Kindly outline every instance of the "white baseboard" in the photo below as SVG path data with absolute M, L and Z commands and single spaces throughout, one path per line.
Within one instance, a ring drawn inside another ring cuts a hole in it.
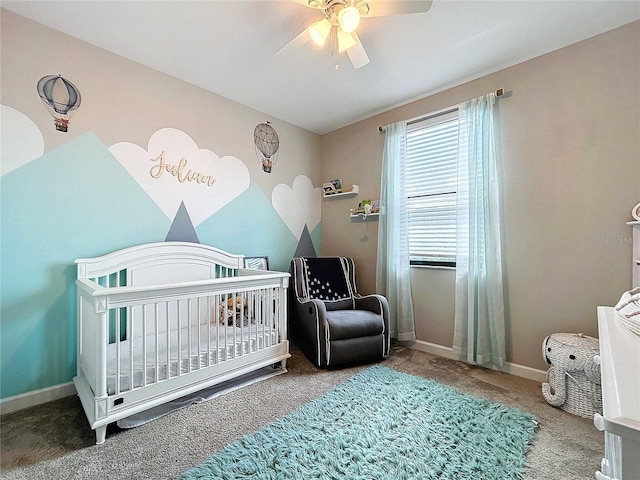
M 42 404 L 68 396 L 77 394 L 73 382 L 66 383 L 22 394 L 17 395 L 0 400 L 0 414 L 6 414 L 26 408 Z
M 492 369 L 500 371 L 539 382 L 546 382 L 547 372 L 529 367 L 506 362 L 504 366 L 500 368 L 493 366 Z M 413 342 L 405 342 L 406 345 L 416 350 L 425 352 L 460 361 L 465 361 L 452 352 L 452 348 L 419 340 Z

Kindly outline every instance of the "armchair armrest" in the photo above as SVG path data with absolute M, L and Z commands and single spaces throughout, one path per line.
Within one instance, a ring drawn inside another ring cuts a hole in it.
M 326 314 L 326 306 L 322 300 L 314 299 L 310 299 L 298 297 L 295 303 L 296 312 L 299 318 L 305 322 L 309 320 L 314 321 L 318 318 L 324 318 Z
M 288 330 L 295 333 L 295 340 L 298 345 L 307 355 L 317 359 L 318 364 L 326 364 L 327 353 L 324 347 L 328 344 L 327 339 L 327 329 L 325 328 L 326 308 L 323 301 L 316 299 L 309 299 L 298 297 L 292 302 L 295 309 L 295 315 L 290 315 L 290 322 L 296 322 L 295 328 L 293 326 Z
M 363 310 L 367 310 L 388 317 L 388 304 L 387 300 L 384 296 L 376 294 L 364 295 L 366 296 L 358 295 L 354 296 L 355 305 L 355 309 Z
M 367 310 L 381 315 L 383 319 L 385 336 L 385 346 L 383 354 L 385 357 L 389 355 L 391 346 L 390 323 L 390 317 L 388 301 L 383 295 L 373 294 L 363 296 L 358 294 L 359 295 L 354 296 L 355 308 L 358 309 Z

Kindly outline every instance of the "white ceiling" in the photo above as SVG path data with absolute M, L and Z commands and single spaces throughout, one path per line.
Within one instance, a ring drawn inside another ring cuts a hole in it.
M 423 97 L 640 19 L 639 1 L 582 0 L 564 1 L 471 1 L 435 0 L 428 13 L 363 19 L 357 31 L 370 59 L 370 64 L 355 70 L 344 53 L 338 59 L 341 67 L 337 69 L 327 47 L 322 51 L 310 43 L 284 55 L 274 56 L 274 52 L 314 21 L 321 18 L 321 13 L 293 1 L 2 1 L 2 7 L 120 55 L 319 134 L 323 134 L 414 99 Z

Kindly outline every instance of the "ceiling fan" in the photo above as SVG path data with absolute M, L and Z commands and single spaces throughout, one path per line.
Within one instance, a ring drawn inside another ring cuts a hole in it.
M 376 17 L 427 12 L 431 8 L 432 0 L 295 0 L 299 3 L 311 8 L 319 9 L 325 17 L 312 24 L 277 51 L 276 55 L 288 50 L 295 45 L 305 44 L 310 40 L 319 46 L 323 46 L 329 37 L 331 44 L 331 54 L 337 57 L 337 53 L 346 52 L 354 68 L 360 68 L 370 62 L 367 54 L 356 32 L 358 26 L 362 18 Z M 336 69 L 340 65 L 336 63 Z

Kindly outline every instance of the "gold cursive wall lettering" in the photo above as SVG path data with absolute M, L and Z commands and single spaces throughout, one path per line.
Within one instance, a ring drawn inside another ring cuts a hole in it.
M 181 183 L 190 182 L 195 182 L 199 184 L 207 184 L 207 186 L 213 186 L 215 179 L 212 175 L 207 175 L 191 170 L 186 170 L 187 159 L 181 158 L 177 165 L 166 163 L 164 150 L 157 158 L 150 160 L 153 162 L 160 162 L 150 169 L 150 175 L 154 178 L 160 178 L 164 172 L 170 173 L 172 175 Z

